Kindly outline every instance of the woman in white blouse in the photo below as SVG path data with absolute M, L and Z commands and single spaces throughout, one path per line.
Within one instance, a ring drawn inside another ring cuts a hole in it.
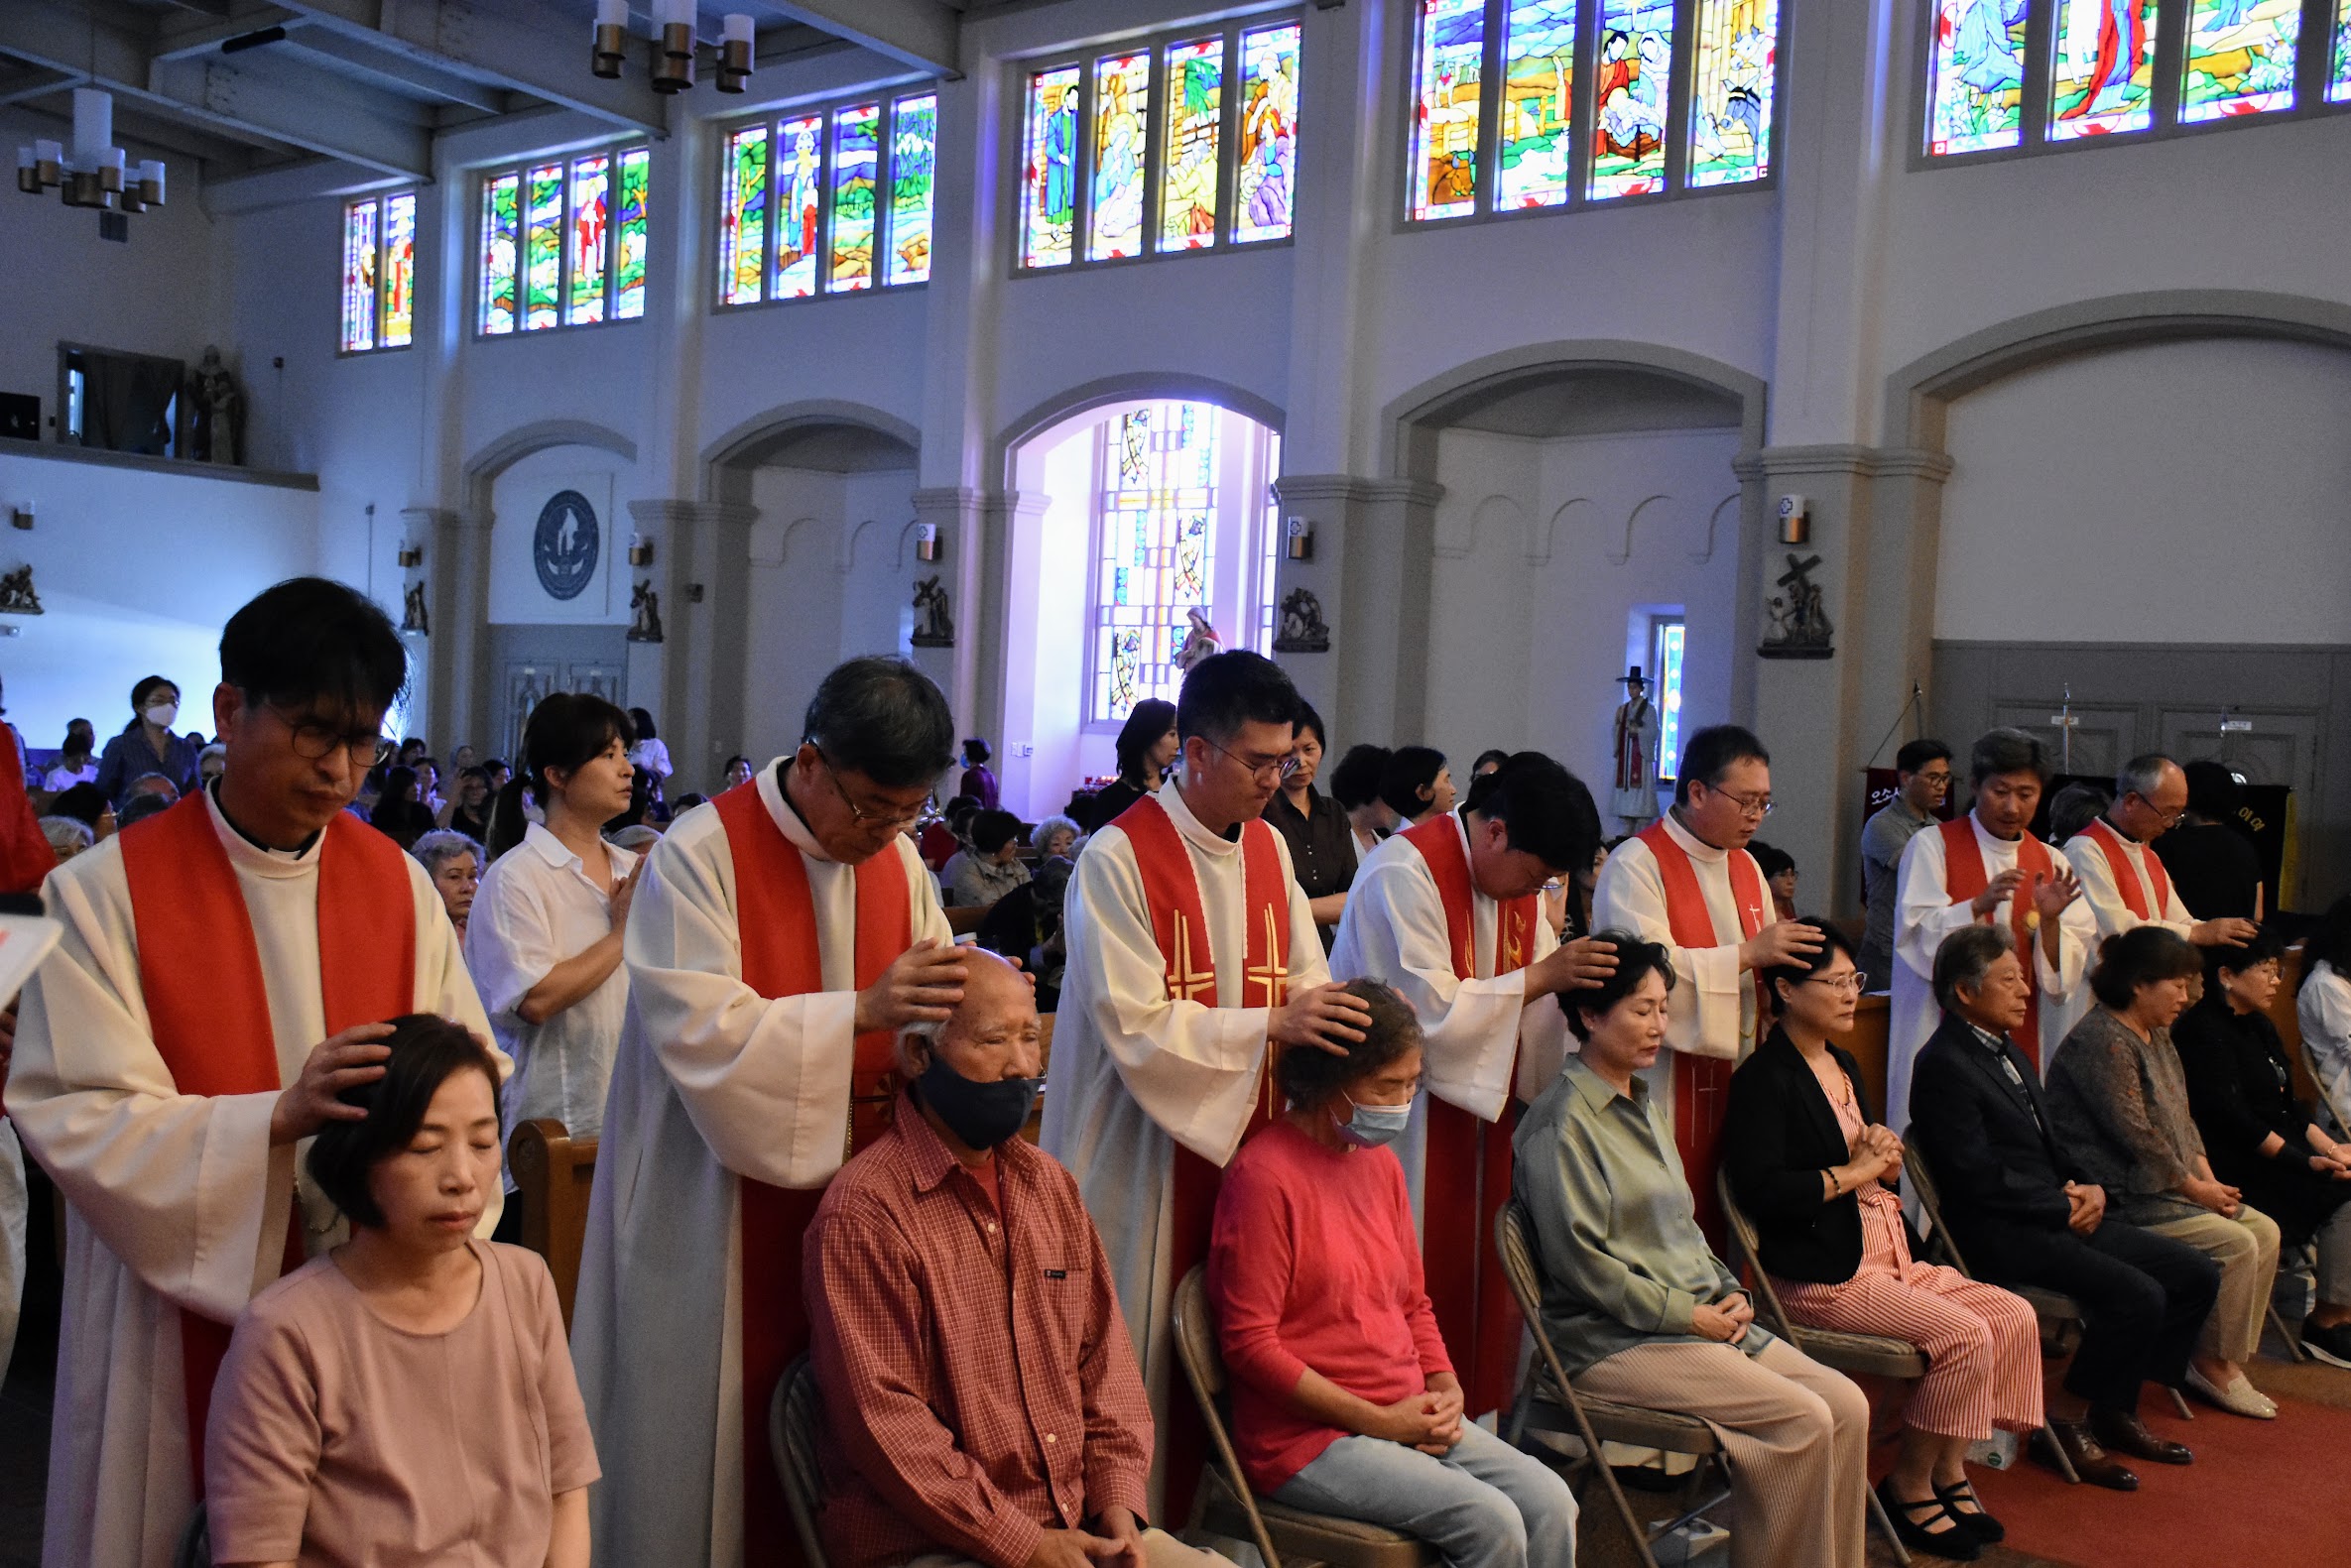
M 556 693 L 536 706 L 526 726 L 520 772 L 497 805 L 500 820 L 516 822 L 526 789 L 545 815 L 483 873 L 466 929 L 465 955 L 500 1044 L 517 1063 L 503 1100 L 506 1135 L 524 1120 L 555 1118 L 574 1137 L 598 1136 L 611 1066 L 626 1008 L 627 977 L 621 961 L 623 934 L 640 868 L 638 857 L 603 840 L 600 826 L 629 807 L 634 769 L 629 757 L 632 727 L 620 708 L 584 693 Z
M 2296 1011 L 2304 1058 L 2338 1137 L 2351 1134 L 2351 896 L 2338 900 L 2304 943 L 2302 976 L 2297 994 Z

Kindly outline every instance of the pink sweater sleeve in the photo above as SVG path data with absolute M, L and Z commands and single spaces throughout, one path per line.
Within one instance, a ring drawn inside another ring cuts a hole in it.
M 1296 1221 L 1269 1149 L 1245 1149 L 1225 1174 L 1215 1208 L 1205 1285 L 1216 1313 L 1224 1359 L 1232 1376 L 1268 1396 L 1287 1402 L 1308 1365 L 1281 1340 L 1280 1329 L 1292 1283 L 1301 1270 L 1319 1274 L 1311 1253 L 1321 1239 L 1298 1234 Z
M 1407 1315 L 1423 1379 L 1454 1371 L 1434 1317 L 1432 1304 L 1425 1291 L 1423 1264 L 1414 1225 L 1410 1196 L 1401 1163 L 1391 1158 L 1393 1206 L 1398 1249 L 1404 1265 L 1408 1296 Z

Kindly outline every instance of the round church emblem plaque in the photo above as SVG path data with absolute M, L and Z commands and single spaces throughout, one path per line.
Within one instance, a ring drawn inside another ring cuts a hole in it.
M 587 588 L 598 563 L 600 541 L 598 521 L 589 500 L 575 490 L 565 489 L 551 496 L 540 514 L 534 535 L 534 565 L 542 586 L 551 597 L 563 602 L 575 598 Z

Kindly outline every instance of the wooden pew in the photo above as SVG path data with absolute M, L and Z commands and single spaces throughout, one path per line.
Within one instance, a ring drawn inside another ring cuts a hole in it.
M 2297 942 L 2289 947 L 2280 959 L 2281 985 L 2266 1013 L 2278 1030 L 2291 1065 L 2295 1097 L 2314 1105 L 2319 1099 L 2316 1083 L 2307 1067 L 2298 1026 L 2297 992 L 2305 963 L 2304 944 Z
M 958 937 L 975 932 L 993 905 L 948 906 L 944 910 L 952 933 Z
M 570 1327 L 598 1143 L 597 1139 L 571 1139 L 560 1121 L 537 1118 L 518 1127 L 510 1140 L 509 1164 L 518 1186 L 513 1200 L 521 1205 L 522 1244 L 544 1257 L 554 1279 L 566 1329 Z
M 1885 1115 L 1889 1045 L 1890 998 L 1884 995 L 1864 995 L 1858 1002 L 1854 1025 L 1849 1033 L 1838 1038 L 1835 1043 L 1852 1053 L 1860 1070 L 1866 1099 L 1882 1120 Z

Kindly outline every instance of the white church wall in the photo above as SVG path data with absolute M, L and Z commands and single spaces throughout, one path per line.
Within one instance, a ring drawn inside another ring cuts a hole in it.
M 813 399 L 854 403 L 917 424 L 923 418 L 925 292 L 918 289 L 713 312 L 703 324 L 703 353 L 698 373 L 698 450 L 771 410 Z
M 1955 465 L 1943 495 L 1934 633 L 1943 640 L 2351 645 L 2351 556 L 2343 549 L 2345 495 L 2351 495 L 2351 353 L 2276 341 L 2210 340 L 2148 345 L 2063 361 L 1997 383 L 1950 406 L 1946 443 Z
M 820 677 L 837 659 L 843 595 L 841 556 L 845 475 L 780 467 L 765 467 L 752 472 L 752 498 L 761 515 L 752 530 L 744 677 L 744 728 L 739 750 L 759 763 L 796 744 L 803 715 Z
M 546 448 L 514 462 L 492 481 L 489 621 L 495 625 L 627 625 L 631 583 L 624 556 L 631 531 L 626 504 L 633 496 L 635 465 L 601 448 L 566 445 Z M 600 535 L 594 567 L 586 586 L 572 598 L 557 600 L 542 583 L 534 562 L 534 538 L 543 512 L 553 498 L 566 490 L 575 491 L 590 503 Z
M 844 659 L 872 654 L 906 654 L 912 629 L 912 595 L 915 576 L 930 574 L 928 566 L 917 573 L 908 530 L 913 521 L 913 469 L 847 475 L 842 486 L 842 522 L 847 534 L 847 570 L 843 578 L 839 617 L 839 656 Z M 958 623 L 967 623 L 971 606 L 949 606 Z M 958 638 L 965 634 L 966 625 L 958 624 Z
M 129 688 L 144 675 L 161 672 L 183 685 L 182 729 L 211 731 L 209 695 L 218 678 L 217 646 L 222 625 L 243 603 L 274 582 L 316 569 L 313 532 L 320 496 L 307 489 L 11 453 L 0 453 L 0 509 L 31 505 L 36 521 L 33 531 L 0 534 L 0 571 L 29 564 L 46 613 L 38 617 L 0 617 L 0 675 L 5 677 L 9 716 L 35 748 L 58 746 L 69 717 L 89 717 L 103 740 L 128 721 Z
M 1023 498 L 1041 500 L 1043 508 L 1015 520 L 1009 538 L 1005 714 L 995 763 L 1003 805 L 1032 822 L 1062 808 L 1077 781 L 1115 767 L 1115 733 L 1089 733 L 1084 718 L 1088 698 L 1086 606 L 1092 542 L 1088 499 L 1093 476 L 1093 424 L 1079 423 L 1043 437 L 1019 458 Z

